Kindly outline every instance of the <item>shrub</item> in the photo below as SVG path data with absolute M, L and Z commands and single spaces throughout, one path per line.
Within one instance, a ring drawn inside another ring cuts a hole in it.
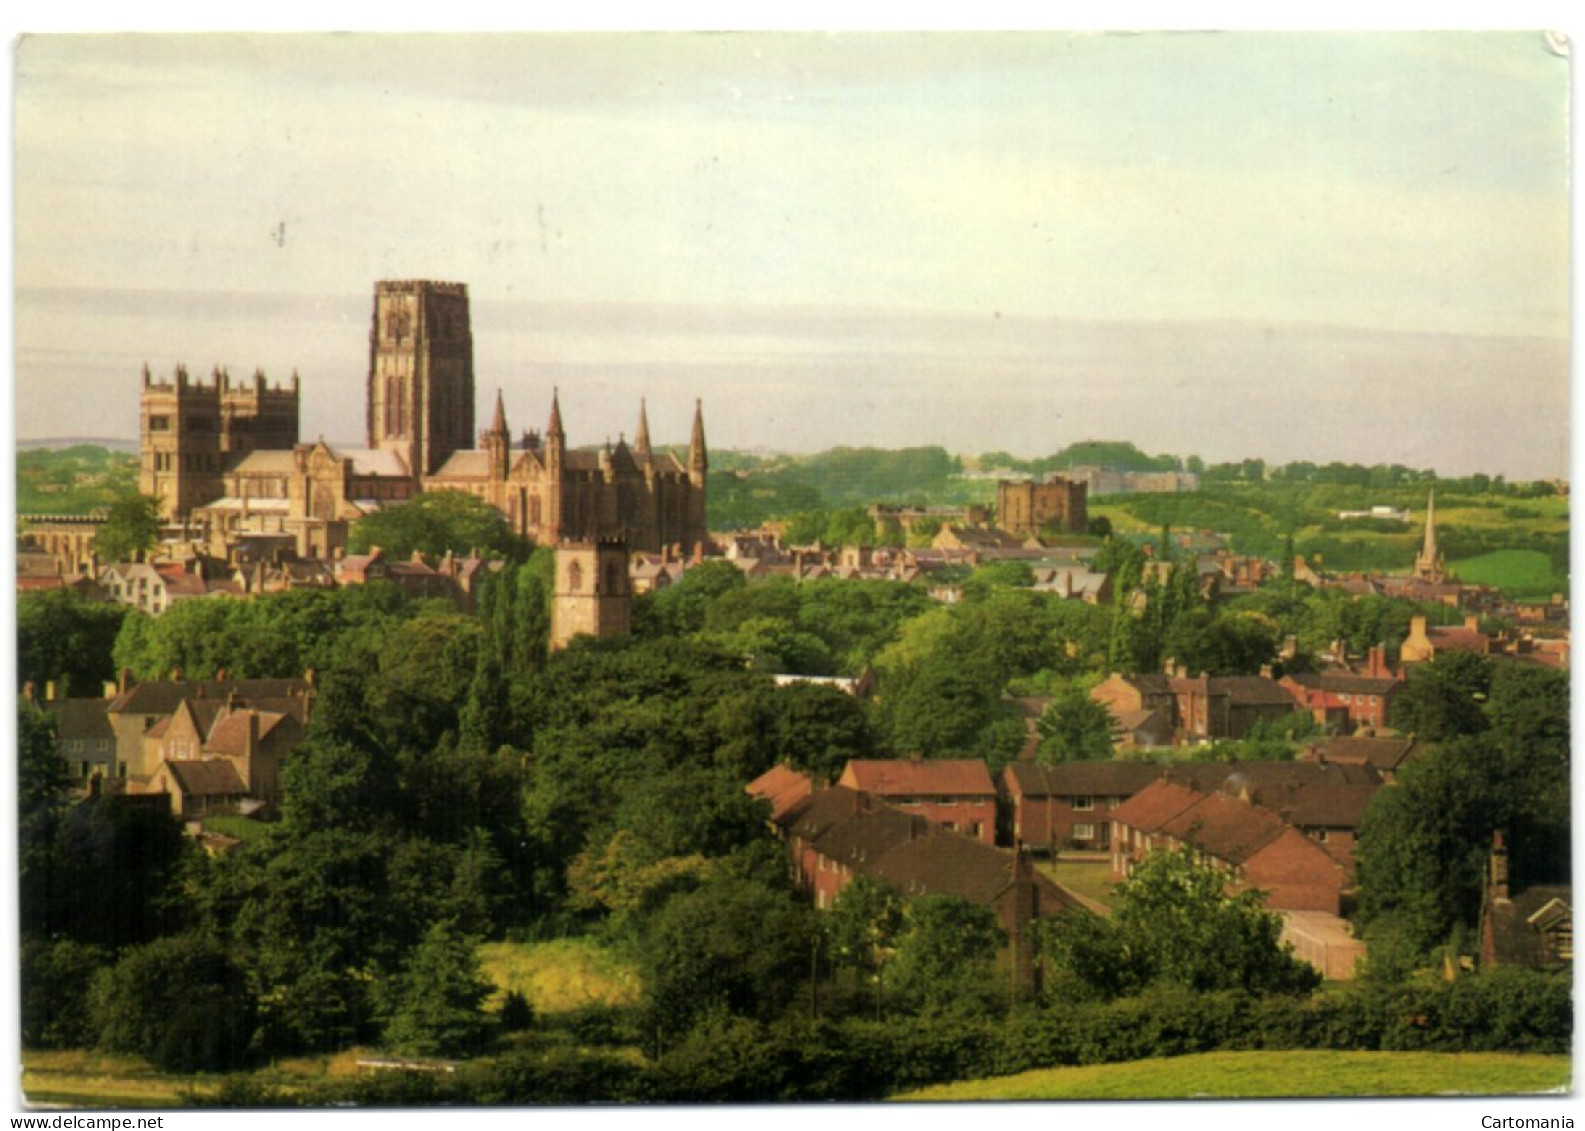
M 95 974 L 90 991 L 90 1011 L 101 1048 L 142 1055 L 164 1072 L 225 1071 L 245 1062 L 255 1028 L 256 1007 L 243 973 L 215 943 L 193 935 L 160 939 L 128 951 L 118 963 Z

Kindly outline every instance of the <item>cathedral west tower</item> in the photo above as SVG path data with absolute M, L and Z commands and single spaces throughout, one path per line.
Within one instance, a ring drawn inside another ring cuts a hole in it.
M 370 363 L 366 403 L 368 447 L 398 453 L 416 478 L 435 474 L 453 452 L 472 448 L 474 441 L 474 369 L 468 298 L 466 284 L 413 280 L 377 282 L 370 340 Z

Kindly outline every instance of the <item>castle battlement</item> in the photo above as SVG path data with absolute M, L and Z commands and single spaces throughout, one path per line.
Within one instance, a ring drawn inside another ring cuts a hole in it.
M 250 381 L 233 384 L 228 368 L 218 365 L 214 366 L 208 380 L 192 378 L 183 362 L 175 366 L 172 377 L 155 378 L 146 363 L 143 372 L 143 389 L 149 393 L 183 393 L 208 396 L 223 395 L 229 398 L 250 400 L 257 397 L 293 402 L 300 396 L 300 376 L 294 371 L 289 383 L 277 381 L 273 389 L 262 369 L 256 369 Z
M 420 293 L 465 296 L 467 292 L 467 284 L 462 283 L 426 280 L 393 280 L 377 282 L 378 293 L 397 294 L 416 294 Z

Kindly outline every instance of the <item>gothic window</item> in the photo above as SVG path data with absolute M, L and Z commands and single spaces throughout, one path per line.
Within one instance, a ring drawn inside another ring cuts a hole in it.
M 533 495 L 529 502 L 529 521 L 531 525 L 538 526 L 542 521 L 542 513 L 541 500 L 538 495 Z
M 568 571 L 568 585 L 570 591 L 577 592 L 581 590 L 582 582 L 582 569 L 580 563 L 575 561 L 569 564 Z
M 610 594 L 617 594 L 620 589 L 620 575 L 617 563 L 613 562 L 607 562 L 605 568 L 605 593 Z

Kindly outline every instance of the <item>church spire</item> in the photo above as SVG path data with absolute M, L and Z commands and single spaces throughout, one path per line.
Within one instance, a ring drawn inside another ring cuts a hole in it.
M 632 450 L 639 459 L 647 461 L 651 456 L 651 444 L 645 399 L 641 398 L 639 418 Z
M 504 403 L 501 392 L 498 387 L 494 416 L 490 429 L 481 436 L 482 446 L 488 457 L 492 478 L 503 482 L 509 474 L 511 441 L 504 410 Z
M 492 434 L 509 435 L 505 413 L 503 396 L 501 391 L 498 387 L 495 409 L 490 431 Z
M 553 389 L 553 400 L 547 432 L 547 438 L 565 439 L 565 434 L 563 430 L 559 405 L 559 387 Z
M 702 400 L 696 400 L 696 412 L 694 418 L 690 443 L 688 468 L 691 474 L 702 477 L 708 468 L 708 462 L 702 415 Z
M 1443 557 L 1437 545 L 1433 486 L 1429 493 L 1424 538 L 1422 549 L 1416 559 L 1414 573 L 1416 578 L 1439 584 L 1443 579 Z

